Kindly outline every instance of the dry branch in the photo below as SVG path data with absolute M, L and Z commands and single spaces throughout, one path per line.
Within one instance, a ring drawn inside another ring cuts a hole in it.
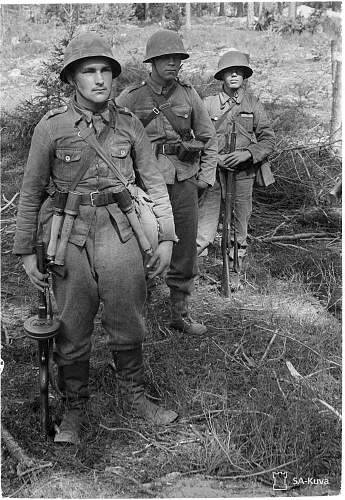
M 6 204 L 6 205 L 0 208 L 0 213 L 4 212 L 7 208 L 11 206 L 16 198 L 19 194 L 19 192 L 17 192 Z
M 263 238 L 261 237 L 257 237 L 256 239 L 263 242 L 284 241 L 292 240 L 305 239 L 319 238 L 326 237 L 335 238 L 339 236 L 338 233 L 334 233 L 322 232 L 320 233 L 300 233 L 288 235 L 283 235 L 267 237 Z
M 19 478 L 29 473 L 37 471 L 44 468 L 53 466 L 51 462 L 38 461 L 33 459 L 29 457 L 15 440 L 8 430 L 2 425 L 1 428 L 1 434 L 4 442 L 10 454 L 16 459 L 18 463 L 17 468 L 17 474 Z
M 314 390 L 313 389 L 310 384 L 306 381 L 304 376 L 300 374 L 292 364 L 290 361 L 286 360 L 286 365 L 292 377 L 303 385 L 308 389 Z M 337 416 L 338 420 L 341 421 L 342 419 L 342 415 L 332 406 L 328 403 L 318 397 L 311 398 L 313 402 L 317 401 L 320 403 Z

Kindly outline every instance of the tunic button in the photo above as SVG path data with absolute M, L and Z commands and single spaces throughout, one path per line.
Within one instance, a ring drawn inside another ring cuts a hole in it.
M 125 150 L 121 150 L 120 152 L 121 156 L 125 156 Z
M 184 117 L 187 118 L 188 118 L 188 114 L 185 114 Z
M 71 157 L 68 155 L 65 156 L 65 161 L 68 162 L 71 160 Z

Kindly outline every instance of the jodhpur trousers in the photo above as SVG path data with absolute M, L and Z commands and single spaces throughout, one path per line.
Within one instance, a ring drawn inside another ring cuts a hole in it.
M 144 334 L 144 326 L 143 311 L 146 298 L 146 286 L 142 258 L 136 238 L 132 236 L 125 244 L 121 241 L 105 207 L 98 207 L 85 245 L 81 248 L 69 242 L 65 261 L 66 278 L 55 277 L 54 282 L 54 290 L 62 325 L 56 340 L 55 360 L 60 366 L 88 360 L 91 352 L 91 337 L 94 326 L 94 319 L 102 302 L 101 320 L 108 337 L 109 346 L 113 350 L 126 350 L 137 346 L 142 342 Z
M 205 250 L 209 244 L 213 242 L 216 235 L 219 218 L 221 199 L 221 188 L 220 184 L 217 180 L 213 187 L 206 190 L 199 201 L 199 215 L 197 240 L 198 254 Z M 254 177 L 248 177 L 244 178 L 236 179 L 235 191 L 236 193 L 234 207 L 234 213 L 232 231 L 232 239 L 235 226 L 237 239 L 239 246 L 239 257 L 244 257 L 246 253 L 249 220 L 252 212 L 252 196 L 254 181 Z
M 173 185 L 167 185 L 174 217 L 176 234 L 179 239 L 178 243 L 174 244 L 173 249 L 171 262 L 166 281 L 172 293 L 179 292 L 190 295 L 194 288 L 194 279 L 197 274 L 197 248 L 196 244 L 198 217 L 198 188 L 194 176 L 193 178 L 178 182 L 177 180 Z

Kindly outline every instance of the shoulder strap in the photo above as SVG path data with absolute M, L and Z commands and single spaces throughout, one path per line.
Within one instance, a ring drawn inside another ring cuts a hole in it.
M 216 121 L 215 128 L 217 131 L 221 125 L 227 117 L 228 113 L 233 109 L 236 103 L 234 102 L 233 101 L 231 106 L 221 115 L 220 119 Z M 236 114 L 233 116 L 236 116 L 237 112 Z
M 171 104 L 168 99 L 172 95 L 176 88 L 176 86 L 172 86 L 169 92 L 164 96 L 156 94 L 152 90 L 148 84 L 147 89 L 151 96 L 156 106 L 148 116 L 142 120 L 142 122 L 145 128 L 154 118 L 156 118 L 161 111 L 165 116 L 176 133 L 180 136 L 182 140 L 189 140 L 191 137 L 190 129 L 185 128 L 182 120 L 178 117 L 175 114 L 171 109 Z
M 74 178 L 69 188 L 70 191 L 74 191 L 81 180 L 96 157 L 96 152 L 86 148 L 83 152 L 82 160 L 81 165 Z M 112 127 L 108 126 L 102 130 L 100 134 L 99 139 L 102 143 L 105 141 Z M 90 130 L 93 134 L 94 133 L 91 125 L 91 128 L 86 126 L 86 130 Z M 80 136 L 78 131 L 78 135 Z
M 78 133 L 79 137 L 89 144 L 96 154 L 98 154 L 113 172 L 118 180 L 126 187 L 130 184 L 129 182 L 117 168 L 108 155 L 108 154 L 97 139 L 95 134 L 92 128 L 86 127 L 87 128 L 80 129 Z

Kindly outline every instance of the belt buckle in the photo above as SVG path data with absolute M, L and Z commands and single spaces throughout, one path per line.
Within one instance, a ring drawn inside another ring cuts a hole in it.
M 165 151 L 165 146 L 166 146 L 164 143 L 161 145 L 162 149 L 162 154 L 165 155 L 166 154 Z
M 153 113 L 155 113 L 157 116 L 160 112 L 159 109 L 155 107 L 152 109 Z
M 92 191 L 94 192 L 90 192 L 89 194 L 91 202 L 91 206 L 95 207 L 96 206 L 95 203 L 94 196 L 97 194 L 99 194 L 99 191 Z

